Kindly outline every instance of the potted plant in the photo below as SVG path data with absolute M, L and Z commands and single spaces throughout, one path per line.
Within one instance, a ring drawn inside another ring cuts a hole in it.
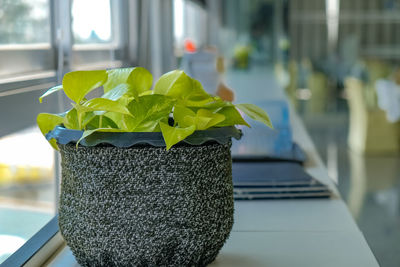
M 242 133 L 234 125 L 248 125 L 238 110 L 242 111 L 252 118 L 271 126 L 268 116 L 263 110 L 251 104 L 236 105 L 206 93 L 199 82 L 189 77 L 182 71 L 176 70 L 165 74 L 157 81 L 152 89 L 152 75 L 142 67 L 119 69 L 69 72 L 65 75 L 61 85 L 49 89 L 40 99 L 61 89 L 73 101 L 71 109 L 61 114 L 40 113 L 36 119 L 40 129 L 55 149 L 59 149 L 61 156 L 62 176 L 59 215 L 60 231 L 80 264 L 86 266 L 204 266 L 213 261 L 229 235 L 233 222 L 233 193 L 230 146 L 232 137 L 239 139 Z M 87 98 L 87 94 L 97 88 L 104 91 L 100 98 Z

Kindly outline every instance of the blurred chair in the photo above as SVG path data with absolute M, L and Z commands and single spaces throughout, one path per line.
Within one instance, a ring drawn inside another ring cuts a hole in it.
M 383 155 L 394 154 L 398 154 L 400 149 L 399 136 L 399 123 L 389 123 L 386 118 L 386 113 L 377 107 L 368 107 L 365 98 L 365 91 L 366 91 L 364 83 L 358 79 L 350 77 L 345 80 L 346 93 L 348 100 L 350 115 L 350 125 L 349 129 L 348 142 L 350 149 L 356 152 L 366 154 L 379 154 Z
M 285 92 L 288 99 L 292 105 L 297 111 L 299 103 L 296 94 L 298 86 L 298 67 L 296 61 L 292 60 L 290 62 L 289 60 L 287 71 L 285 69 L 282 63 L 276 63 L 274 67 L 275 75 L 280 84 L 285 88 Z
M 328 84 L 328 80 L 327 76 L 323 73 L 314 71 L 309 75 L 307 82 L 307 86 L 311 93 L 311 97 L 307 104 L 306 108 L 306 112 L 313 114 L 318 113 L 322 113 L 326 112 L 327 107 L 330 96 Z
M 365 65 L 367 72 L 368 79 L 368 83 L 364 84 L 363 86 L 364 97 L 366 104 L 368 108 L 375 108 L 377 105 L 377 94 L 375 89 L 375 85 L 376 81 L 383 78 L 387 78 L 392 72 L 392 67 L 387 63 L 383 61 L 379 60 L 371 60 L 365 60 Z
M 391 189 L 395 188 L 399 181 L 399 175 L 400 171 L 399 158 L 398 156 L 366 156 L 349 150 L 348 154 L 350 161 L 350 189 L 347 198 L 347 204 L 354 218 L 358 218 L 362 210 L 366 198 L 368 194 L 378 195 L 383 194 L 390 194 Z M 399 205 L 399 203 L 392 203 L 392 205 Z

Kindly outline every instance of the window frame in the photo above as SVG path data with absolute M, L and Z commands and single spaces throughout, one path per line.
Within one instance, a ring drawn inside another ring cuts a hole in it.
M 6 44 L 0 45 L 0 57 L 2 60 L 0 63 L 0 69 L 4 68 L 1 63 L 7 64 L 11 59 L 15 67 L 7 72 L 0 73 L 0 97 L 18 93 L 25 88 L 56 82 L 57 78 L 57 72 L 56 74 L 57 64 L 56 33 L 56 27 L 55 23 L 57 17 L 55 13 L 56 1 L 48 0 L 49 24 L 50 22 L 49 42 L 32 44 Z
M 127 13 L 123 11 L 128 9 L 126 1 L 118 0 L 110 0 L 111 21 L 112 41 L 108 43 L 97 43 L 79 44 L 71 43 L 71 70 L 80 69 L 91 69 L 114 68 L 126 66 L 126 60 L 120 60 L 126 57 L 126 44 L 128 40 L 122 32 L 126 32 L 126 28 L 123 27 L 124 23 L 122 23 L 128 19 Z
M 129 50 L 137 45 L 130 42 L 132 38 L 130 34 L 135 32 L 130 30 L 129 25 L 124 25 L 123 21 L 128 21 L 132 10 L 129 6 L 136 5 L 135 0 L 126 1 L 122 0 L 111 0 L 111 24 L 113 35 L 113 41 L 109 43 L 99 44 L 73 44 L 71 18 L 71 5 L 73 0 L 49 0 L 50 39 L 50 43 L 24 44 L 10 44 L 0 45 L 0 58 L 5 59 L 0 62 L 0 70 L 5 70 L 0 73 L 0 96 L 9 95 L 15 90 L 23 88 L 51 82 L 61 83 L 62 75 L 71 70 L 76 70 L 113 68 L 127 66 L 136 61 L 136 54 L 129 53 Z M 137 36 L 132 37 L 136 42 Z M 9 61 L 13 63 L 10 67 Z
M 53 254 L 56 250 L 64 244 L 64 241 L 59 231 L 58 222 L 58 215 L 56 215 L 42 228 L 32 237 L 20 248 L 5 260 L 1 265 L 2 267 L 15 266 L 23 266 L 28 264 L 31 266 L 40 266 L 45 263 L 48 257 Z
M 73 45 L 72 41 L 71 12 L 71 6 L 72 0 L 49 0 L 50 30 L 50 42 L 43 44 L 30 44 L 0 45 L 0 58 L 7 56 L 7 61 L 15 62 L 15 66 L 25 66 L 21 69 L 15 68 L 0 75 L 0 98 L 9 99 L 5 97 L 18 98 L 22 100 L 32 99 L 32 94 L 38 94 L 48 88 L 61 83 L 63 75 L 67 72 L 76 69 L 92 69 L 118 67 L 133 65 L 137 58 L 137 44 L 138 36 L 137 25 L 138 12 L 137 7 L 140 0 L 111 0 L 111 12 L 113 37 L 114 42 L 107 44 Z M 21 266 L 25 264 L 37 263 L 47 258 L 64 243 L 58 228 L 58 215 L 52 219 L 20 248 L 4 261 L 0 266 Z M 59 160 L 56 156 L 55 181 L 55 195 L 58 200 L 59 190 L 60 172 L 58 165 Z M 74 51 L 78 57 L 91 59 L 101 59 L 88 64 L 74 64 Z M 43 62 L 37 59 L 44 56 L 48 58 Z M 110 53 L 114 53 L 114 58 L 110 58 Z M 55 107 L 61 105 L 60 103 L 54 103 Z M 127 25 L 124 21 L 128 21 L 132 25 Z M 18 54 L 22 59 L 18 60 Z M 59 206 L 56 200 L 55 206 Z
M 3 58 L 0 62 L 0 70 L 8 69 L 5 71 L 0 72 L 0 92 L 16 89 L 26 86 L 36 85 L 39 77 L 47 79 L 42 82 L 45 83 L 55 79 L 56 62 L 55 39 L 55 28 L 54 1 L 50 0 L 47 0 L 48 4 L 49 20 L 50 25 L 49 30 L 49 41 L 41 43 L 11 44 L 0 44 L 0 58 Z M 13 62 L 10 67 L 9 62 Z

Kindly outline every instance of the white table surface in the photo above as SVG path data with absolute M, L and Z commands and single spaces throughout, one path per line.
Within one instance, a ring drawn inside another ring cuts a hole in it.
M 235 223 L 231 235 L 216 260 L 209 266 L 265 266 L 278 267 L 307 266 L 311 267 L 346 266 L 352 267 L 357 266 L 379 266 L 363 236 L 355 224 L 342 200 L 338 199 L 304 200 L 240 201 L 235 202 Z M 63 247 L 48 265 L 57 267 L 72 266 L 79 266 L 68 247 Z
M 327 175 L 326 171 L 315 151 L 315 149 L 298 118 L 293 114 L 294 138 L 302 145 L 309 157 L 307 165 L 307 171 L 322 182 L 330 185 L 336 192 L 332 199 L 267 200 L 235 201 L 235 221 L 231 235 L 216 260 L 209 266 L 247 266 L 290 267 L 294 266 L 321 267 L 329 266 L 336 267 L 359 267 L 379 266 L 363 236 L 351 216 L 344 202 L 338 195 L 333 182 Z M 55 267 L 78 266 L 69 248 L 64 246 L 48 264 Z
M 223 266 L 230 267 L 241 266 L 250 267 L 254 266 L 283 267 L 303 266 L 308 267 L 367 267 L 379 266 L 373 254 L 339 194 L 334 183 L 329 177 L 302 123 L 295 113 L 291 111 L 291 121 L 294 139 L 305 151 L 308 157 L 306 169 L 313 177 L 328 185 L 334 192 L 334 196 L 330 199 L 261 200 L 235 201 L 235 222 L 230 236 L 217 258 L 210 266 Z M 68 246 L 63 246 L 48 263 L 49 266 L 61 267 L 70 266 L 78 266 Z M 250 88 L 258 88 L 254 86 Z

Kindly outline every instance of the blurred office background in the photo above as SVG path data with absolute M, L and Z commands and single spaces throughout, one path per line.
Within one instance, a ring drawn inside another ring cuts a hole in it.
M 240 100 L 257 99 L 256 95 L 248 96 L 245 91 L 235 91 L 235 84 L 245 81 L 247 86 L 258 86 L 260 94 L 277 94 L 271 88 L 279 87 L 284 92 L 293 109 L 301 116 L 332 178 L 337 181 L 339 190 L 375 255 L 382 266 L 400 266 L 400 163 L 399 159 L 400 77 L 400 0 L 118 0 L 0 0 L 0 263 L 35 233 L 55 214 L 58 190 L 58 156 L 44 140 L 34 123 L 38 112 L 59 112 L 67 102 L 61 94 L 49 96 L 43 104 L 39 104 L 38 97 L 48 88 L 60 83 L 64 73 L 73 70 L 98 69 L 129 66 L 142 66 L 148 68 L 156 78 L 166 71 L 186 66 L 185 55 L 198 54 L 206 58 L 211 53 L 220 64 L 210 72 L 209 79 L 214 78 L 216 84 L 223 82 L 226 92 L 232 91 Z M 262 82 L 253 84 L 255 77 Z

